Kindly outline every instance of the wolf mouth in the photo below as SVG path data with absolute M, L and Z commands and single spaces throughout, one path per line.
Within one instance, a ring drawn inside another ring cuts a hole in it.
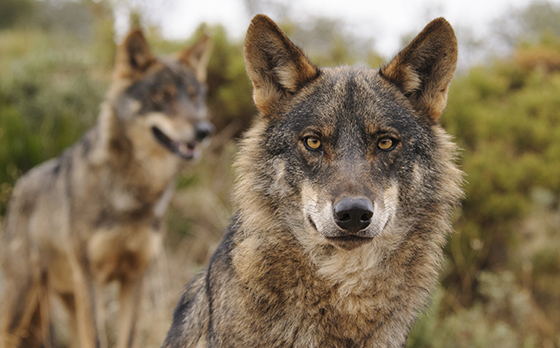
M 175 154 L 184 159 L 189 160 L 193 159 L 196 155 L 196 150 L 197 142 L 188 142 L 184 143 L 175 141 L 170 138 L 166 135 L 159 129 L 156 127 L 152 127 L 152 132 L 159 143 L 171 152 Z
M 346 235 L 344 236 L 330 237 L 326 237 L 327 240 L 343 249 L 347 250 L 351 250 L 362 245 L 367 243 L 373 240 L 373 237 L 366 236 L 350 235 Z
M 308 220 L 313 228 L 321 234 L 331 243 L 338 246 L 343 249 L 347 250 L 351 250 L 362 245 L 367 243 L 373 240 L 374 236 L 362 235 L 351 234 L 339 235 L 328 236 L 320 232 L 312 218 L 308 216 Z

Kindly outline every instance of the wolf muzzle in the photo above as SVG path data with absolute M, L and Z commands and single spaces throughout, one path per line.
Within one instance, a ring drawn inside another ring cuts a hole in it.
M 210 122 L 204 121 L 199 121 L 194 126 L 194 138 L 190 141 L 182 142 L 173 140 L 157 127 L 152 127 L 152 132 L 157 141 L 171 152 L 186 160 L 190 160 L 196 157 L 198 145 L 208 138 L 214 131 L 214 127 Z

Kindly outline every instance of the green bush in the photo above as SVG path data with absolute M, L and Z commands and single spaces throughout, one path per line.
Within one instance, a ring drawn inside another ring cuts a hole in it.
M 90 58 L 88 47 L 69 34 L 48 35 L 39 31 L 28 31 L 0 31 L 0 64 L 7 67 L 0 77 L 0 183 L 2 183 L 0 197 L 0 213 L 5 211 L 7 198 L 11 187 L 19 176 L 34 166 L 61 153 L 61 151 L 78 140 L 95 121 L 108 82 L 106 73 L 91 74 L 104 68 Z

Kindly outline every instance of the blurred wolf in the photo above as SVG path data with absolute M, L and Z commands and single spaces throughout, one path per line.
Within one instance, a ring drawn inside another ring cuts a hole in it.
M 206 121 L 205 96 L 205 71 L 211 48 L 211 41 L 205 36 L 192 46 L 169 58 L 155 58 L 140 30 L 130 33 L 118 50 L 112 84 L 102 107 L 98 123 L 83 139 L 58 157 L 33 169 L 18 181 L 10 205 L 2 239 L 1 259 L 6 282 L 0 310 L 0 347 L 33 347 L 49 343 L 49 293 L 58 295 L 68 310 L 74 347 L 90 348 L 107 346 L 104 318 L 103 288 L 110 281 L 120 282 L 117 348 L 131 347 L 138 312 L 143 274 L 161 244 L 164 213 L 173 192 L 176 177 L 185 163 L 199 156 L 201 146 L 212 131 L 212 125 Z
M 261 116 L 244 138 L 236 164 L 239 176 L 234 196 L 239 210 L 221 244 L 211 259 L 207 270 L 192 280 L 175 310 L 172 326 L 162 347 L 404 347 L 410 329 L 418 313 L 425 305 L 436 280 L 446 236 L 451 230 L 448 217 L 461 198 L 462 173 L 454 164 L 456 148 L 437 122 L 446 104 L 448 87 L 456 67 L 457 45 L 454 33 L 448 22 L 441 18 L 434 20 L 401 52 L 386 66 L 378 70 L 350 67 L 316 68 L 267 16 L 257 14 L 249 27 L 245 43 L 245 58 L 248 73 L 254 85 L 254 100 Z

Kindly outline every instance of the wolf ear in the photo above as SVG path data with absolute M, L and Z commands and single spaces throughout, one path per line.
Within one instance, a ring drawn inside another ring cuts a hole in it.
M 410 101 L 415 109 L 435 122 L 442 114 L 447 101 L 448 86 L 451 81 L 455 71 L 457 60 L 457 41 L 451 25 L 444 18 L 437 18 L 428 24 L 420 34 L 386 66 L 380 70 L 380 75 L 390 82 L 397 86 Z
M 248 29 L 244 47 L 247 72 L 252 81 L 254 89 L 253 98 L 256 105 L 263 115 L 269 115 L 284 101 L 299 90 L 304 84 L 316 78 L 319 74 L 318 68 L 312 64 L 300 49 L 294 45 L 274 22 L 268 17 L 264 15 L 255 15 Z
M 179 60 L 195 69 L 195 74 L 197 78 L 200 82 L 206 81 L 206 75 L 207 65 L 211 54 L 212 48 L 212 41 L 208 35 L 204 34 L 197 42 L 190 47 L 185 49 L 179 53 Z
M 147 42 L 141 30 L 137 29 L 130 32 L 122 44 L 118 47 L 115 67 L 115 71 L 120 78 L 129 78 L 134 79 L 139 77 L 150 66 L 155 62 L 155 58 L 151 51 Z

